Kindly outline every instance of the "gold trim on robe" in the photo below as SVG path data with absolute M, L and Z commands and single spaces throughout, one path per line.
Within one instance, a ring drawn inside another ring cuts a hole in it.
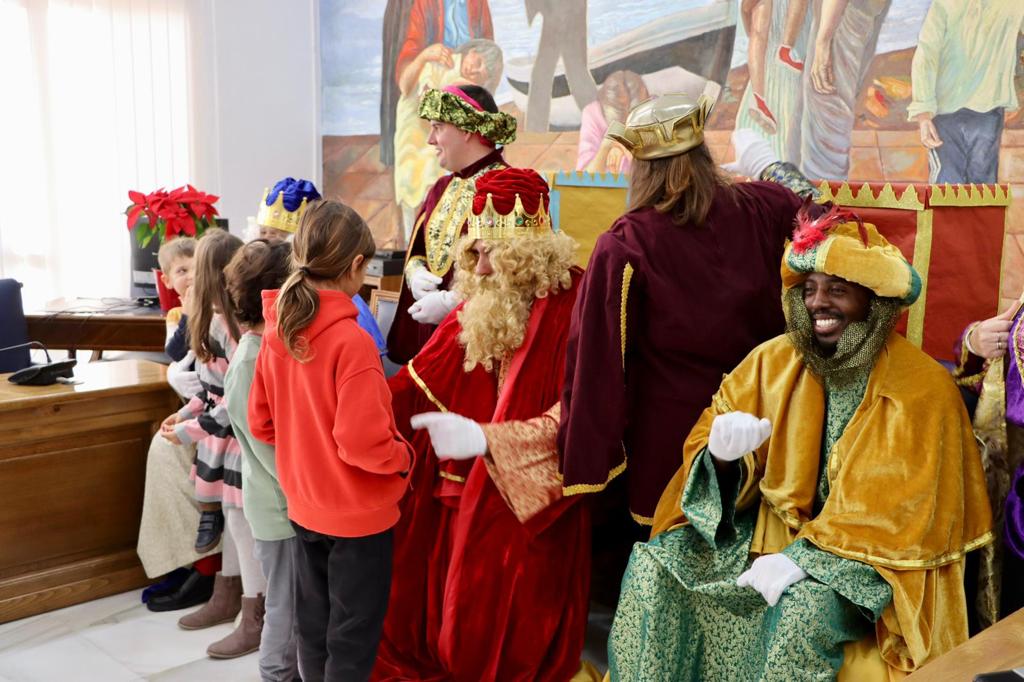
M 460 236 L 464 225 L 472 209 L 476 180 L 485 173 L 507 167 L 503 162 L 497 162 L 487 166 L 468 178 L 453 177 L 426 223 L 426 230 L 424 234 L 427 265 L 431 272 L 440 277 L 444 277 L 453 265 L 452 248 Z
M 517 519 L 523 523 L 563 497 L 558 468 L 556 439 L 561 409 L 561 403 L 557 403 L 542 415 L 528 420 L 481 424 L 488 444 L 488 454 L 484 459 L 489 475 Z
M 627 326 L 628 298 L 634 270 L 631 264 L 626 263 L 623 270 L 620 298 L 620 343 L 623 368 L 625 368 L 625 358 L 627 343 Z M 604 490 L 611 481 L 626 470 L 628 461 L 624 445 L 623 446 L 623 461 L 618 465 L 610 470 L 604 483 L 588 484 L 579 484 L 563 487 L 562 492 L 566 496 L 598 492 Z M 631 513 L 634 519 L 643 525 L 650 525 L 654 520 Z
M 412 360 L 406 365 L 410 376 L 417 385 L 424 393 L 428 400 L 434 404 L 442 412 L 447 412 L 449 411 L 444 404 L 439 401 L 415 370 L 412 364 Z

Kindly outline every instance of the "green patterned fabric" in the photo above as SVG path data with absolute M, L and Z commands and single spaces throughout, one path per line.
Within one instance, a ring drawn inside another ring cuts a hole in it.
M 843 644 L 864 637 L 892 598 L 891 588 L 871 566 L 829 554 L 800 539 L 783 551 L 811 577 L 792 585 L 773 608 L 754 589 L 736 587 L 736 578 L 752 564 L 748 554 L 759 508 L 734 509 L 740 481 L 721 491 L 711 455 L 706 448 L 696 462 L 682 495 L 682 509 L 691 523 L 635 546 L 624 577 L 620 600 L 608 643 L 611 680 L 717 681 L 756 680 L 795 682 L 806 680 L 833 680 L 842 662 Z M 828 494 L 826 457 L 862 400 L 867 381 L 828 394 L 819 491 L 823 502 Z
M 515 141 L 517 124 L 515 118 L 504 112 L 493 113 L 478 110 L 457 95 L 437 89 L 428 89 L 421 97 L 418 112 L 420 118 L 432 121 L 439 121 L 449 123 L 462 130 L 479 134 L 495 144 L 506 145 Z
M 773 182 L 789 189 L 799 196 L 810 199 L 816 202 L 820 199 L 820 190 L 814 186 L 806 176 L 792 163 L 779 161 L 769 165 L 761 174 L 759 180 Z
M 820 470 L 814 513 L 819 513 L 829 495 L 829 485 L 827 473 L 828 464 L 834 445 L 838 441 L 862 400 L 865 392 L 870 374 L 865 372 L 855 376 L 849 384 L 838 386 L 833 382 L 826 379 L 826 417 L 822 448 L 822 462 Z

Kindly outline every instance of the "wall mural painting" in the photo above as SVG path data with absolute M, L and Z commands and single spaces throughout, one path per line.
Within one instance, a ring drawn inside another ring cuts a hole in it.
M 1024 183 L 1024 120 L 1017 103 L 1023 86 L 1024 3 L 1017 0 L 389 0 L 321 0 L 322 124 L 326 193 L 352 204 L 368 220 L 380 246 L 402 248 L 420 199 L 442 171 L 427 141 L 428 126 L 416 116 L 418 95 L 428 88 L 461 83 L 481 84 L 492 91 L 501 109 L 517 117 L 520 133 L 505 155 L 511 164 L 547 171 L 629 172 L 628 154 L 603 136 L 610 122 L 623 119 L 632 106 L 650 96 L 675 91 L 710 94 L 718 99 L 706 140 L 719 161 L 731 160 L 730 133 L 737 128 L 753 128 L 769 140 L 778 154 L 814 178 L 879 183 Z M 1008 258 L 1017 258 L 1022 250 L 1012 234 L 1007 240 Z M 1014 274 L 1003 289 L 1024 288 L 1024 281 Z

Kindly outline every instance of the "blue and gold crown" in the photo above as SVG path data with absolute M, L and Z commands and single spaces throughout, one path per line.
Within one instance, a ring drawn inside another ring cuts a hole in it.
M 257 224 L 291 233 L 297 230 L 299 222 L 309 203 L 322 198 L 312 181 L 298 180 L 288 177 L 276 183 L 272 189 L 265 189 L 256 220 Z

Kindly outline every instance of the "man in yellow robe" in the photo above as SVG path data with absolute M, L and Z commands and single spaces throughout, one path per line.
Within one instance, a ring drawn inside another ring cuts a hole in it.
M 991 518 L 980 459 L 959 393 L 945 369 L 892 330 L 903 307 L 912 304 L 920 292 L 920 278 L 892 244 L 851 215 L 835 210 L 811 223 L 804 215 L 781 265 L 788 332 L 757 347 L 724 381 L 685 442 L 682 465 L 659 501 L 651 541 L 633 548 L 608 646 L 611 679 L 734 680 L 897 680 L 968 638 L 963 573 L 964 554 L 991 541 Z

